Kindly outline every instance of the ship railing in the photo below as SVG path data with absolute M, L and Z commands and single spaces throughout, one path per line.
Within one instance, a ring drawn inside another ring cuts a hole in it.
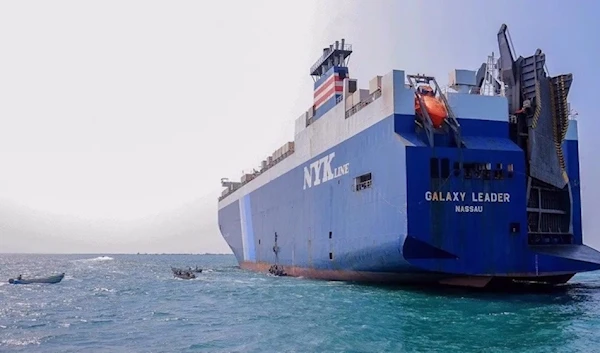
M 244 184 L 238 184 L 238 185 L 230 187 L 227 189 L 225 190 L 228 191 L 224 194 L 220 196 L 219 195 L 218 201 L 221 201 L 231 194 L 235 191 L 239 189 Z
M 350 44 L 345 44 L 340 48 L 327 48 L 329 49 L 322 54 L 322 55 L 315 63 L 310 69 L 310 72 L 313 73 L 319 66 L 323 64 L 331 54 L 333 51 L 338 50 L 348 51 L 352 51 L 352 45 Z
M 345 112 L 345 118 L 347 119 L 358 112 L 366 106 L 381 97 L 382 93 L 380 88 L 374 92 L 370 95 L 365 100 L 358 103 Z
M 252 175 L 250 179 L 243 181 L 235 186 L 228 189 L 226 193 L 218 198 L 219 202 L 234 192 L 239 189 L 253 180 L 288 157 L 293 154 L 295 150 L 291 149 L 280 156 L 276 159 L 272 160 L 270 164 L 267 164 L 267 166 L 251 174 Z

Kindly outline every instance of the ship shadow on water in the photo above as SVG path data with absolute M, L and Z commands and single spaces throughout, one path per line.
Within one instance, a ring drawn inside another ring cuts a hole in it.
M 550 352 L 561 346 L 566 349 L 558 351 L 575 351 L 570 348 L 584 336 L 593 334 L 581 333 L 576 330 L 588 320 L 594 320 L 594 314 L 600 288 L 600 282 L 592 280 L 565 284 L 557 286 L 521 286 L 510 288 L 485 289 L 427 285 L 368 284 L 354 287 L 358 291 L 366 291 L 374 297 L 375 307 L 395 310 L 391 315 L 396 319 L 394 329 L 399 333 L 397 338 L 408 351 L 463 352 L 488 352 L 495 346 L 497 351 L 513 351 Z M 439 347 L 452 347 L 444 351 Z
M 476 288 L 429 284 L 425 285 L 403 284 L 361 283 L 360 287 L 369 288 L 392 292 L 397 291 L 417 293 L 433 296 L 439 296 L 451 298 L 467 298 L 491 300 L 513 300 L 530 301 L 540 304 L 545 301 L 555 303 L 563 303 L 587 301 L 590 296 L 596 296 L 600 291 L 600 283 L 595 282 L 589 283 L 576 282 L 559 285 L 525 284 L 515 285 L 508 287 Z M 348 282 L 350 284 L 360 285 L 358 283 Z

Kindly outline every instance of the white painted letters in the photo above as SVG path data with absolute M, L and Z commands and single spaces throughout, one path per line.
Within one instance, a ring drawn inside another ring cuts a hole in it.
M 304 167 L 304 189 L 312 187 L 312 167 L 311 169 L 309 165 L 308 169 L 307 167 Z
M 510 194 L 508 193 L 491 193 L 477 192 L 479 193 L 472 192 L 472 201 L 475 202 L 510 202 Z
M 313 171 L 314 169 L 314 175 L 315 177 L 313 183 L 314 186 L 319 185 L 321 182 L 321 173 L 320 173 L 322 165 L 328 161 L 329 156 L 327 156 L 316 162 L 313 162 L 310 166 Z
M 510 194 L 502 192 L 471 192 L 470 199 L 466 199 L 466 192 L 453 192 L 426 191 L 424 195 L 425 200 L 431 202 L 462 202 L 469 201 L 469 203 L 473 203 L 476 205 L 455 205 L 455 212 L 468 213 L 479 213 L 483 212 L 483 205 L 478 205 L 476 204 L 493 203 L 510 203 Z
M 428 201 L 464 201 L 466 193 L 464 192 L 435 192 L 427 191 L 425 194 L 425 199 Z
M 328 155 L 318 160 L 313 162 L 309 165 L 304 167 L 304 183 L 303 190 L 310 188 L 334 179 L 349 173 L 349 163 L 333 168 L 332 166 L 332 162 L 335 156 L 335 152 L 333 152 Z
M 483 206 L 462 205 L 461 205 L 457 205 L 456 207 L 455 205 L 455 212 L 466 213 L 479 213 L 483 212 Z
M 319 161 L 323 161 L 324 170 L 323 171 L 323 182 L 325 182 L 334 178 L 332 170 L 331 162 L 333 158 L 335 155 L 335 153 L 331 153 L 331 154 L 324 158 Z M 316 182 L 315 185 L 317 185 Z

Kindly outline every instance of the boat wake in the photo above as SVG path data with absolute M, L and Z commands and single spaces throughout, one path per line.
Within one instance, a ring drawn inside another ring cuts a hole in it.
M 107 256 L 98 256 L 100 257 L 84 259 L 72 260 L 75 262 L 92 262 L 109 261 L 114 260 L 114 258 Z

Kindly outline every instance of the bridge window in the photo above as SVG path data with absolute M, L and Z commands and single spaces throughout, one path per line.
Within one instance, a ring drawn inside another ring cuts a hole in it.
M 473 178 L 475 164 L 473 163 L 464 163 L 463 165 L 464 173 L 464 177 L 465 179 L 469 179 Z
M 487 180 L 491 179 L 492 175 L 492 163 L 483 163 L 476 162 L 472 163 L 463 163 L 464 177 L 466 179 L 477 178 L 477 179 L 481 178 Z
M 509 178 L 513 178 L 514 168 L 513 164 L 508 164 L 507 169 L 507 173 Z
M 486 163 L 488 164 L 482 165 L 483 169 L 482 171 L 483 177 L 486 181 L 487 180 L 491 179 L 491 167 L 492 167 L 491 163 Z
M 372 177 L 371 173 L 367 173 L 357 177 L 354 180 L 354 191 L 360 191 L 369 188 L 371 188 L 372 184 Z
M 431 178 L 438 178 L 440 177 L 439 162 L 437 158 L 431 158 L 430 161 L 430 174 Z
M 454 162 L 453 165 L 454 174 L 455 176 L 459 176 L 461 172 L 460 162 Z
M 503 179 L 503 165 L 502 163 L 498 163 L 496 164 L 496 168 L 494 171 L 494 178 L 497 179 Z
M 443 158 L 442 160 L 441 158 L 441 178 L 445 179 L 450 177 L 450 164 L 448 159 L 447 158 Z

